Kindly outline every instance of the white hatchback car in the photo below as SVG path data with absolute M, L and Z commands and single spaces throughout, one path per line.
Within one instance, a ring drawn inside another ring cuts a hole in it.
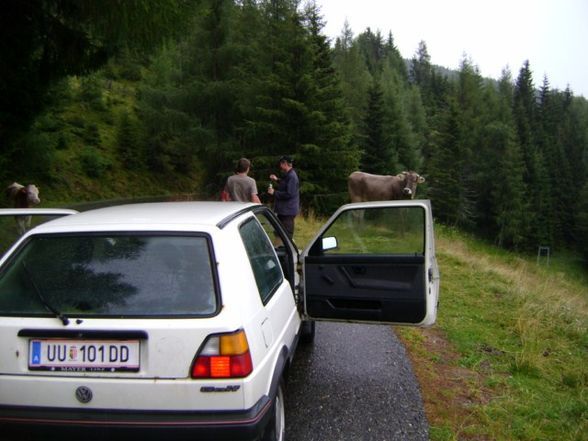
M 0 435 L 5 439 L 108 439 L 140 436 L 144 439 L 284 440 L 284 384 L 298 341 L 313 341 L 315 319 L 429 326 L 435 322 L 439 285 L 439 276 L 435 253 L 430 202 L 414 200 L 343 205 L 329 220 L 302 254 L 287 236 L 273 213 L 263 205 L 213 202 L 151 203 L 109 207 L 75 214 L 66 210 L 0 210 L 0 215 L 51 214 L 64 216 L 37 226 L 17 240 L 0 260 Z

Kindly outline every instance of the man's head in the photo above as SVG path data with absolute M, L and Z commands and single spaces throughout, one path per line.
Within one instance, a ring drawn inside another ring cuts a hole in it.
M 236 167 L 236 173 L 244 173 L 248 172 L 251 166 L 251 162 L 246 158 L 242 158 L 238 160 Z
M 292 168 L 293 164 L 293 160 L 291 156 L 287 155 L 283 155 L 279 160 L 279 165 L 280 169 L 284 172 L 287 172 Z

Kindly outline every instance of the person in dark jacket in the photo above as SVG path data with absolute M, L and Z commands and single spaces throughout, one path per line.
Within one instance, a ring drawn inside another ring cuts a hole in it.
M 270 174 L 270 180 L 278 186 L 275 190 L 271 184 L 267 193 L 274 196 L 274 210 L 291 239 L 294 233 L 294 219 L 299 212 L 300 206 L 299 181 L 298 177 L 293 167 L 293 159 L 289 156 L 282 156 L 279 161 L 279 165 L 282 175 L 281 179 L 274 174 Z

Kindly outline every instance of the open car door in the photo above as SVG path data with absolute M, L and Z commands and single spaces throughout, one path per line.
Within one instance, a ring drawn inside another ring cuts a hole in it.
M 308 318 L 319 320 L 348 321 L 429 326 L 436 321 L 440 277 L 435 252 L 432 211 L 429 200 L 404 200 L 398 201 L 373 202 L 344 205 L 337 210 L 302 254 L 305 309 L 305 314 Z

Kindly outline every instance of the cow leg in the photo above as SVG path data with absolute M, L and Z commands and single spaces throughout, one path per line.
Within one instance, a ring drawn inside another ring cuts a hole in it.
M 18 235 L 22 235 L 26 232 L 27 228 L 27 223 L 26 216 L 18 216 L 14 219 L 16 219 L 17 229 Z

